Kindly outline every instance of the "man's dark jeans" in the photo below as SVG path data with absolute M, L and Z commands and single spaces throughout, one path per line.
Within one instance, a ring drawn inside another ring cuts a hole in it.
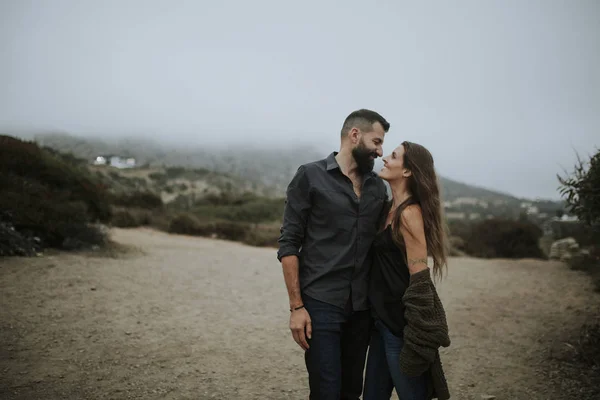
M 353 312 L 350 305 L 344 309 L 317 300 L 303 295 L 304 304 L 309 314 L 312 322 L 312 337 L 308 342 L 310 347 L 305 353 L 305 361 L 309 376 L 310 400 L 358 400 L 362 394 L 363 382 L 363 375 L 372 322 L 369 311 L 363 311 Z

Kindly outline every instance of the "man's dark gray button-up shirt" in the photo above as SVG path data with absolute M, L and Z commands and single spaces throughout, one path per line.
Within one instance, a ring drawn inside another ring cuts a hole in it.
M 371 263 L 370 250 L 381 220 L 384 203 L 387 199 L 387 192 L 383 181 L 373 172 L 364 175 L 360 199 L 356 196 L 350 179 L 343 174 L 335 158 L 338 152 L 333 152 L 325 159 L 300 166 L 288 187 L 282 227 L 279 242 L 278 259 L 290 255 L 299 256 L 299 278 L 302 293 L 321 301 L 344 308 L 352 294 L 352 306 L 355 311 L 368 310 L 368 277 Z

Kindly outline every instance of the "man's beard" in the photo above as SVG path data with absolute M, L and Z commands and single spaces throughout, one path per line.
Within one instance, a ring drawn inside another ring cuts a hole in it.
M 358 146 L 352 149 L 352 153 L 353 157 L 357 164 L 357 169 L 360 174 L 364 174 L 368 173 L 372 171 L 374 166 L 374 160 L 378 156 L 376 152 L 369 149 L 365 146 L 364 142 L 361 141 Z

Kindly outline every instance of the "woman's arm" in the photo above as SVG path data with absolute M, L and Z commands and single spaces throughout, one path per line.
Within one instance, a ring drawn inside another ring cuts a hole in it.
M 400 229 L 404 240 L 406 251 L 408 268 L 411 275 L 428 268 L 427 249 L 423 219 L 421 209 L 418 205 L 410 205 L 403 210 L 401 216 L 402 222 Z

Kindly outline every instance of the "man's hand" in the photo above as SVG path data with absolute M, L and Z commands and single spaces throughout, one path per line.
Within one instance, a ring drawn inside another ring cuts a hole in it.
M 300 309 L 292 311 L 290 318 L 290 328 L 292 332 L 292 335 L 297 344 L 301 347 L 306 351 L 309 347 L 306 338 L 311 339 L 312 333 L 312 325 L 309 313 L 305 308 Z

